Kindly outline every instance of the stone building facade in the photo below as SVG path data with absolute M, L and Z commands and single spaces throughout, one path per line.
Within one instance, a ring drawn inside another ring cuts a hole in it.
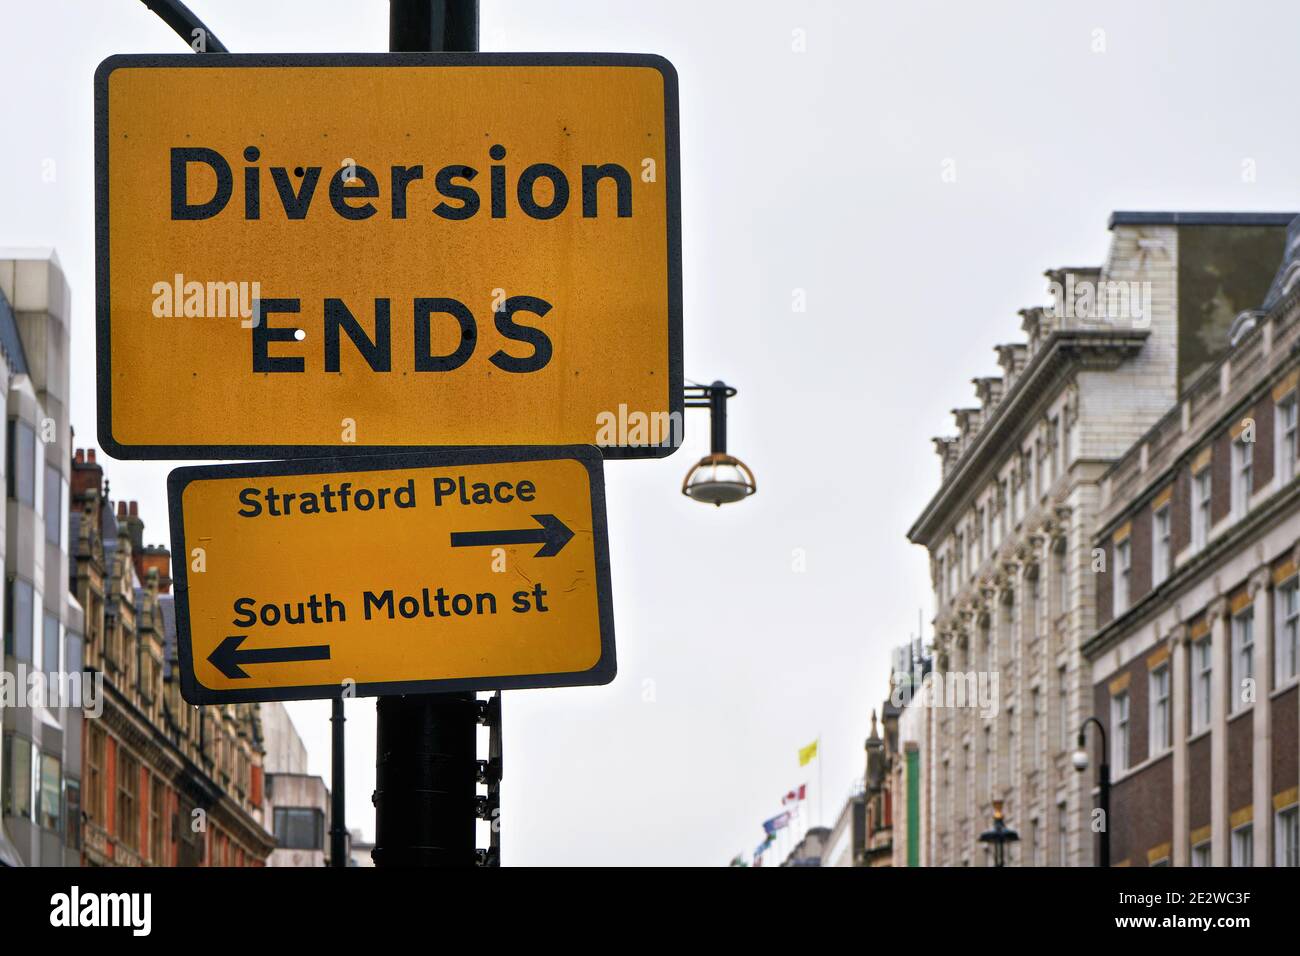
M 1291 224 L 1285 257 L 1260 307 L 1243 309 L 1220 343 L 1222 354 L 1188 383 L 1179 400 L 1102 478 L 1097 531 L 1097 630 L 1083 650 L 1094 674 L 1089 705 L 1106 728 L 1112 780 L 1109 829 L 1114 865 L 1300 865 L 1300 698 L 1297 638 L 1300 633 L 1300 460 L 1298 397 L 1300 377 L 1300 223 Z
M 1093 705 L 1093 681 L 1081 648 L 1096 632 L 1097 576 L 1090 571 L 1103 481 L 1108 470 L 1175 404 L 1182 387 L 1215 358 L 1206 343 L 1225 333 L 1235 316 L 1263 299 L 1282 249 L 1290 216 L 1269 214 L 1114 213 L 1109 250 L 1103 266 L 1048 270 L 1050 305 L 1020 311 L 1026 342 L 996 346 L 1001 376 L 974 379 L 979 406 L 954 410 L 958 434 L 934 440 L 943 471 L 939 488 L 909 532 L 909 539 L 929 550 L 935 599 L 934 672 L 923 706 L 932 708 L 928 746 L 922 746 L 928 790 L 925 857 L 932 865 L 985 865 L 990 862 L 977 837 L 990 824 L 994 799 L 1003 799 L 1006 818 L 1022 839 L 1010 849 L 1012 865 L 1087 865 L 1094 851 L 1086 823 L 1092 790 L 1070 764 L 1076 730 Z
M 85 615 L 85 668 L 104 677 L 103 716 L 83 720 L 82 815 L 82 862 L 86 865 L 263 866 L 275 846 L 265 818 L 261 724 L 256 704 L 193 707 L 180 697 L 176 651 L 175 610 L 170 591 L 170 555 L 166 547 L 145 545 L 136 502 L 110 502 L 109 486 L 93 451 L 78 450 L 72 461 L 71 588 Z

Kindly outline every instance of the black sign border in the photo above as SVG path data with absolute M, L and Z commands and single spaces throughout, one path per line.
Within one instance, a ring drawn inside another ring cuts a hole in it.
M 183 491 L 193 480 L 268 477 L 379 471 L 394 469 L 565 460 L 575 460 L 585 466 L 589 477 L 601 652 L 597 663 L 587 671 L 430 680 L 356 683 L 353 696 L 370 697 L 422 693 L 526 689 L 600 685 L 612 682 L 617 672 L 602 451 L 594 445 L 491 447 L 455 450 L 390 453 L 380 455 L 186 466 L 172 470 L 167 478 L 168 502 L 173 560 L 175 617 L 182 698 L 192 705 L 339 698 L 342 685 L 332 684 L 282 688 L 214 689 L 200 683 L 195 674 L 188 594 L 189 554 L 186 545 L 182 500 Z
M 102 450 L 119 460 L 311 458 L 379 454 L 397 448 L 407 451 L 463 446 L 412 445 L 408 446 L 266 445 L 124 445 L 112 434 L 112 385 L 110 348 L 108 110 L 107 89 L 110 73 L 119 68 L 162 67 L 171 68 L 412 66 L 416 67 L 497 66 L 608 66 L 652 68 L 659 72 L 664 82 L 668 265 L 668 374 L 670 421 L 675 423 L 669 440 L 653 446 L 599 446 L 606 460 L 664 458 L 674 453 L 685 438 L 680 172 L 680 137 L 677 71 L 666 58 L 653 54 L 583 53 L 338 53 L 326 54 L 114 54 L 100 63 L 94 75 L 96 340 L 97 348 L 97 439 Z

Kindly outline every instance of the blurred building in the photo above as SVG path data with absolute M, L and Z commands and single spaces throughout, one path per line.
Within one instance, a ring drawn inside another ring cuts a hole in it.
M 81 672 L 81 610 L 68 593 L 68 544 L 67 509 L 71 434 L 68 417 L 70 293 L 56 255 L 50 250 L 0 253 L 0 385 L 6 398 L 7 424 L 2 437 L 7 506 L 0 515 L 4 574 L 4 672 L 15 695 L 8 704 L 0 696 L 0 792 L 4 814 L 0 818 L 0 864 L 63 866 L 77 863 L 81 784 L 81 687 L 64 676 Z M 33 674 L 41 696 L 31 696 Z
M 829 832 L 826 836 L 821 865 L 829 867 L 860 867 L 866 865 L 866 799 L 863 781 L 857 780 Z
M 349 842 L 350 858 L 349 866 L 368 868 L 374 867 L 372 852 L 374 848 L 373 842 L 366 841 L 361 830 L 354 828 L 349 831 L 350 838 Z
M 1093 680 L 1082 648 L 1097 632 L 1098 575 L 1092 572 L 1105 475 L 1217 360 L 1217 351 L 1237 316 L 1263 302 L 1284 248 L 1290 214 L 1116 213 L 1110 218 L 1110 248 L 1102 266 L 1048 270 L 1050 306 L 1025 308 L 1020 314 L 1027 341 L 996 346 L 1002 375 L 973 380 L 979 406 L 954 410 L 957 434 L 934 440 L 941 460 L 941 485 L 909 531 L 909 539 L 928 548 L 935 596 L 933 706 L 929 740 L 920 747 L 931 786 L 925 824 L 928 857 L 935 865 L 984 865 L 976 838 L 991 820 L 993 800 L 1004 799 L 1006 819 L 1022 838 L 1010 850 L 1010 863 L 1076 865 L 1092 863 L 1091 784 L 1069 762 L 1078 725 L 1094 706 Z
M 871 731 L 865 744 L 866 756 L 866 769 L 864 779 L 864 832 L 861 866 L 892 866 L 893 806 L 893 779 L 889 767 L 894 758 L 892 747 L 896 747 L 897 735 L 897 708 L 887 700 L 884 707 L 884 738 L 880 735 L 875 710 L 871 715 Z
M 265 731 L 265 762 L 267 807 L 276 845 L 268 864 L 277 867 L 322 867 L 328 864 L 328 835 L 330 824 L 330 794 L 321 776 L 308 774 L 306 748 L 282 702 L 260 703 L 262 725 Z
M 934 709 L 923 705 L 920 696 L 931 665 L 930 659 L 924 655 L 922 640 L 918 637 L 909 645 L 896 649 L 892 671 L 890 704 L 898 709 L 896 720 L 896 751 L 888 766 L 893 818 L 892 866 L 928 866 L 926 831 L 930 795 L 923 750 L 930 738 L 930 722 Z
M 810 827 L 781 864 L 784 867 L 818 867 L 823 865 L 823 857 L 830 832 L 825 826 Z
M 275 845 L 264 823 L 262 727 L 256 704 L 192 707 L 180 697 L 174 605 L 170 591 L 170 555 L 166 547 L 144 544 L 144 525 L 135 502 L 110 502 L 109 486 L 94 451 L 77 451 L 72 461 L 71 586 L 85 614 L 85 668 L 103 678 L 104 700 L 102 717 L 85 716 L 82 782 L 82 858 L 85 865 L 262 866 Z
M 1295 219 L 1272 283 L 1249 300 L 1243 290 L 1260 286 L 1253 266 L 1245 269 L 1251 280 L 1222 306 L 1235 320 L 1207 341 L 1209 360 L 1189 378 L 1163 415 L 1102 475 L 1094 546 L 1098 555 L 1096 632 L 1084 648 L 1093 676 L 1088 706 L 1106 727 L 1112 780 L 1110 829 L 1113 865 L 1300 865 L 1300 700 L 1297 638 L 1300 631 L 1300 502 L 1297 385 L 1300 380 L 1300 219 Z

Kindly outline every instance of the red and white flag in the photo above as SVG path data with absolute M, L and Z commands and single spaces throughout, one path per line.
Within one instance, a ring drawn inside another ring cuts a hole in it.
M 802 784 L 797 790 L 791 790 L 783 797 L 782 802 L 783 807 L 791 807 L 806 799 L 806 784 Z

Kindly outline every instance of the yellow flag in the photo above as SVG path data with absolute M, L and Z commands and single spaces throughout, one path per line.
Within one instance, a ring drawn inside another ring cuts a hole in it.
M 818 756 L 818 742 L 815 741 L 798 751 L 799 761 L 800 766 L 805 766 Z

